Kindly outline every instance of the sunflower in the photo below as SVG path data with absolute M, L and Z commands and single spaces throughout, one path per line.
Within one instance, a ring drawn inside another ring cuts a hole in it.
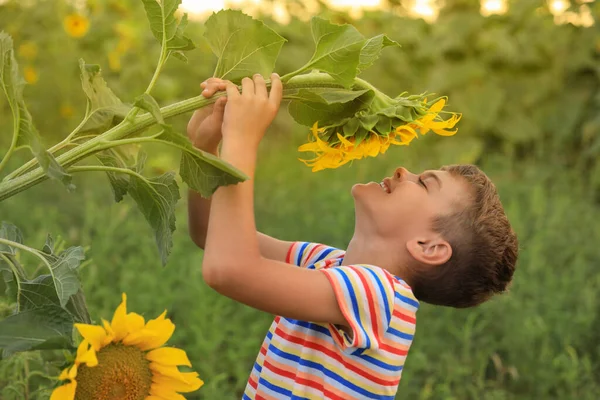
M 63 23 L 64 28 L 67 33 L 71 36 L 77 38 L 85 36 L 89 29 L 90 23 L 88 19 L 84 16 L 77 14 L 69 14 L 64 18 Z
M 66 119 L 70 118 L 74 115 L 74 111 L 73 107 L 69 104 L 67 103 L 65 103 L 60 106 L 59 112 L 62 117 Z
M 26 82 L 30 84 L 34 84 L 39 80 L 39 76 L 37 71 L 34 67 L 30 66 L 25 66 L 23 72 L 23 76 Z
M 425 115 L 409 123 L 400 125 L 387 134 L 380 133 L 373 131 L 368 132 L 365 138 L 357 144 L 354 137 L 345 138 L 340 134 L 336 133 L 337 143 L 331 144 L 321 139 L 319 134 L 325 132 L 325 128 L 319 128 L 316 121 L 312 128 L 309 142 L 299 147 L 298 151 L 303 152 L 310 151 L 316 154 L 315 158 L 309 160 L 299 159 L 315 172 L 325 169 L 336 168 L 349 162 L 367 157 L 375 157 L 386 152 L 391 145 L 408 145 L 413 139 L 418 138 L 417 129 L 423 135 L 432 130 L 438 135 L 449 136 L 456 134 L 457 130 L 450 131 L 461 118 L 461 114 L 452 113 L 451 119 L 443 120 L 438 115 L 445 106 L 446 98 L 441 98 L 428 109 Z
M 54 389 L 50 400 L 144 400 L 185 399 L 179 392 L 193 392 L 203 385 L 196 372 L 180 372 L 178 365 L 192 366 L 184 350 L 170 347 L 162 347 L 174 332 L 175 326 L 169 319 L 165 318 L 166 311 L 157 318 L 146 322 L 140 314 L 126 312 L 126 294 L 122 294 L 122 303 L 116 309 L 111 322 L 103 320 L 103 326 L 80 324 L 74 324 L 83 339 L 78 347 L 74 365 L 63 370 L 58 379 L 67 383 Z

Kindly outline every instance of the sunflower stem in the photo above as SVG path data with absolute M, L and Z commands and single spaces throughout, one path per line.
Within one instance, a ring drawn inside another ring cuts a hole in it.
M 99 135 L 57 156 L 56 161 L 65 169 L 103 149 L 102 145 L 112 141 L 123 139 L 131 136 L 157 124 L 153 116 L 149 113 L 144 113 L 124 120 L 119 124 Z M 284 88 L 283 99 L 293 98 L 300 89 L 327 88 L 341 88 L 345 87 L 333 79 L 328 73 L 311 73 L 310 74 L 298 75 L 289 79 Z M 44 181 L 48 178 L 43 169 L 39 167 L 21 175 L 12 173 L 12 179 L 6 179 L 0 183 L 0 202 Z M 172 104 L 161 108 L 161 113 L 165 119 L 189 112 L 211 104 L 226 93 L 220 93 L 208 99 L 201 95 Z M 354 87 L 360 89 L 370 89 L 375 91 L 376 96 L 383 100 L 390 98 L 362 79 L 356 77 Z M 31 166 L 35 165 L 36 161 L 32 160 L 25 165 Z M 52 148 L 59 148 L 60 143 Z M 23 170 L 22 166 L 19 170 Z

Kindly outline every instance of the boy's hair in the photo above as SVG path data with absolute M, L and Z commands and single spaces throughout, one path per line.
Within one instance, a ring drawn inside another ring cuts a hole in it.
M 493 294 L 505 292 L 512 279 L 518 254 L 518 242 L 502 206 L 494 184 L 480 169 L 472 165 L 449 165 L 440 169 L 465 180 L 471 188 L 470 201 L 466 206 L 459 206 L 457 211 L 451 214 L 437 217 L 433 223 L 433 229 L 444 237 L 452 247 L 452 256 L 445 264 L 416 273 L 411 283 L 414 294 L 418 299 L 429 303 L 460 308 L 475 306 L 489 299 Z

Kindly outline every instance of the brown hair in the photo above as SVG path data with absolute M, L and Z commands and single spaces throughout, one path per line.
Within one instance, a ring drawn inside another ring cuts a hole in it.
M 452 256 L 445 264 L 431 268 L 414 276 L 411 283 L 413 291 L 417 299 L 434 304 L 462 308 L 478 305 L 489 299 L 493 294 L 505 292 L 512 279 L 518 254 L 518 242 L 502 206 L 494 184 L 480 169 L 472 165 L 449 165 L 440 169 L 465 180 L 471 188 L 471 200 L 467 206 L 458 206 L 459 210 L 451 214 L 437 217 L 433 223 L 433 229 L 444 237 L 452 246 Z

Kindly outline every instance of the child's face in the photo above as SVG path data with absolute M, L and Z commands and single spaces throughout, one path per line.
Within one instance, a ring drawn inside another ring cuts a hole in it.
M 375 182 L 353 185 L 352 192 L 356 206 L 356 213 L 357 229 L 369 234 L 374 234 L 382 238 L 406 241 L 422 238 L 426 239 L 435 235 L 431 226 L 434 219 L 439 216 L 453 213 L 469 201 L 469 188 L 467 182 L 460 178 L 452 175 L 448 172 L 439 170 L 429 170 L 416 175 L 401 167 L 397 169 L 393 175 L 383 180 L 385 188 Z

